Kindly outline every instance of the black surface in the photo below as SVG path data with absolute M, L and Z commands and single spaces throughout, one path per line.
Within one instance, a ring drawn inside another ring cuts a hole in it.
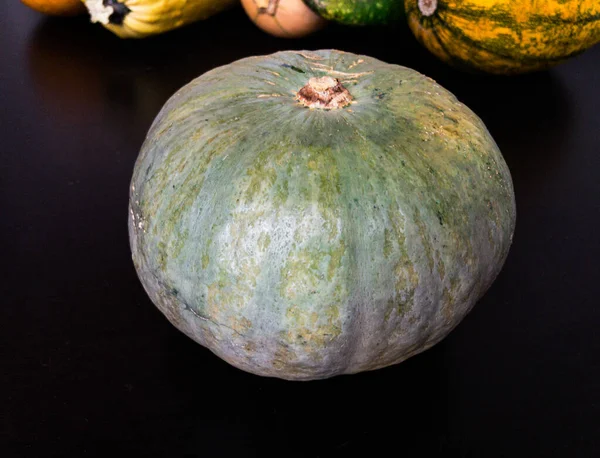
M 600 457 L 600 238 L 600 45 L 552 71 L 518 78 L 470 77 L 443 66 L 419 47 L 407 31 L 333 28 L 303 41 L 278 40 L 260 33 L 238 10 L 157 38 L 125 42 L 82 20 L 47 20 L 14 1 L 0 4 L 0 220 L 1 292 L 0 322 L 2 426 L 1 457 L 100 456 L 228 456 L 326 457 L 348 455 L 384 456 L 556 457 Z M 137 152 L 154 116 L 173 91 L 210 68 L 253 54 L 264 54 L 287 48 L 338 48 L 413 67 L 439 81 L 483 118 L 506 158 L 513 175 L 518 207 L 517 229 L 511 253 L 498 280 L 461 325 L 440 345 L 393 368 L 316 382 L 294 383 L 248 375 L 228 365 L 175 330 L 150 303 L 137 279 L 130 257 L 127 232 L 128 185 Z

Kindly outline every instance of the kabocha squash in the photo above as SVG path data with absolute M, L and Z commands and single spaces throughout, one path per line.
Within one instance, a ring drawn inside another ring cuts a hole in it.
M 85 8 L 81 0 L 21 0 L 24 4 L 33 9 L 44 14 L 58 16 L 73 16 L 85 12 Z
M 439 58 L 460 68 L 474 69 L 497 74 L 523 73 L 548 68 L 584 51 L 600 41 L 600 0 L 405 0 L 405 8 L 410 27 L 419 41 Z
M 378 25 L 391 23 L 397 21 L 403 17 L 403 0 L 304 0 L 305 3 L 314 11 L 325 19 L 348 25 Z
M 272 35 L 285 38 L 297 38 L 305 36 L 324 27 L 327 22 L 311 10 L 304 4 L 302 0 L 242 0 L 242 5 L 248 15 L 257 26 L 266 32 Z
M 312 52 L 281 52 L 268 56 L 247 58 L 208 72 L 179 90 L 164 106 L 151 127 L 135 165 L 130 191 L 129 233 L 134 265 L 149 297 L 175 327 L 238 368 L 260 375 L 305 380 L 375 369 L 397 363 L 434 345 L 452 330 L 490 286 L 507 256 L 515 224 L 515 205 L 511 177 L 502 155 L 480 119 L 435 82 L 412 70 L 364 56 L 327 50 Z
M 140 38 L 165 32 L 209 17 L 233 5 L 237 0 L 83 0 L 90 14 L 92 23 L 98 22 L 121 38 Z

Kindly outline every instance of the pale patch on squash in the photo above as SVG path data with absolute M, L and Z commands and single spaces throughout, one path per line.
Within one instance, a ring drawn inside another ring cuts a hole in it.
M 271 242 L 271 238 L 269 234 L 265 232 L 260 235 L 260 236 L 258 240 L 258 246 L 259 248 L 263 253 L 266 252 L 269 247 Z
M 202 268 L 205 269 L 208 267 L 210 260 L 209 254 L 206 252 L 204 253 L 203 254 L 201 260 L 202 264 Z
M 311 312 L 294 305 L 288 309 L 286 316 L 288 323 L 288 331 L 284 333 L 286 341 L 292 344 L 312 347 L 316 350 L 324 347 L 330 341 L 341 335 L 341 327 L 339 323 L 339 306 L 336 304 L 332 304 L 323 310 L 321 316 L 315 312 Z
M 233 318 L 237 318 L 237 313 L 247 305 L 252 296 L 252 291 L 247 282 L 238 282 L 232 281 L 224 270 L 221 270 L 217 281 L 213 282 L 208 285 L 205 313 L 209 319 L 216 323 L 230 323 Z
M 239 334 L 243 335 L 246 331 L 252 327 L 252 322 L 248 319 L 244 317 L 238 318 L 240 317 L 232 317 L 230 321 L 231 325 L 231 328 Z
M 322 291 L 325 286 L 333 281 L 337 272 L 341 268 L 343 258 L 346 252 L 346 244 L 341 237 L 341 228 L 339 224 L 328 219 L 324 219 L 321 227 L 328 232 L 320 236 L 327 234 L 328 243 L 314 241 L 314 245 L 304 247 L 299 250 L 290 252 L 286 261 L 281 270 L 280 293 L 282 297 L 292 301 L 305 297 L 318 291 Z M 297 228 L 294 235 L 294 239 L 298 244 L 311 236 L 301 228 Z
M 261 197 L 268 198 L 271 190 L 275 187 L 275 193 L 280 197 L 276 200 L 278 204 L 283 204 L 287 198 L 287 182 L 277 186 L 278 170 L 275 168 L 284 164 L 290 153 L 287 149 L 275 146 L 271 146 L 258 153 L 252 165 L 248 169 L 246 173 L 248 180 L 244 194 L 244 203 L 249 204 L 255 202 Z
M 407 311 L 412 307 L 412 303 L 414 299 L 415 291 L 419 282 L 419 275 L 415 269 L 411 261 L 406 257 L 398 262 L 395 267 L 394 272 L 396 280 L 395 285 L 396 300 L 395 303 L 398 309 L 398 314 L 400 315 Z
M 208 291 L 206 303 L 205 310 L 206 315 L 212 318 L 218 317 L 220 313 L 219 300 L 219 294 L 220 288 L 217 282 L 209 284 L 207 290 Z
M 289 330 L 286 335 L 288 341 L 297 345 L 306 345 L 320 349 L 326 347 L 327 343 L 335 339 L 341 333 L 341 329 L 339 326 L 331 325 L 327 325 L 314 328 L 303 327 L 295 329 Z
M 284 370 L 288 374 L 300 374 L 303 372 L 298 369 L 295 369 L 294 363 L 296 362 L 298 358 L 296 354 L 289 346 L 280 344 L 277 348 L 274 354 L 273 359 L 271 363 L 274 368 L 278 370 Z
M 311 291 L 316 290 L 318 285 L 321 280 L 322 265 L 327 253 L 315 252 L 306 249 L 291 255 L 282 270 L 280 291 L 282 296 L 291 301 L 297 299 L 299 295 L 304 296 Z
M 252 341 L 247 341 L 243 344 L 243 348 L 248 356 L 249 356 L 255 352 L 257 348 L 256 343 Z
M 177 231 L 169 240 L 168 246 L 168 250 L 170 251 L 172 258 L 177 258 L 181 253 L 189 236 L 189 231 L 190 230 L 186 229 L 181 232 Z

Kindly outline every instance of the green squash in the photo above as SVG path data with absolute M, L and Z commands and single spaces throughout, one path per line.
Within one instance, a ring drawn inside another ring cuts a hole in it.
M 380 368 L 403 361 L 440 341 L 459 323 L 496 278 L 508 253 L 515 225 L 515 205 L 511 175 L 496 145 L 480 119 L 435 82 L 413 70 L 341 51 L 281 52 L 268 56 L 247 58 L 208 72 L 179 90 L 164 106 L 150 129 L 135 166 L 130 193 L 130 241 L 135 267 L 148 295 L 174 326 L 236 367 L 259 375 L 306 380 Z
M 347 25 L 379 25 L 393 23 L 404 17 L 404 0 L 304 0 L 304 3 L 314 11 L 325 19 Z

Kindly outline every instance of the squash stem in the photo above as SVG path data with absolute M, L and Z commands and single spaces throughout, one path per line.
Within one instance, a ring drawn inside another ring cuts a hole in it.
M 263 5 L 261 6 L 260 7 L 257 3 L 258 9 L 258 14 L 266 14 L 270 16 L 275 16 L 277 12 L 278 5 L 280 0 L 268 0 L 268 1 L 264 7 L 265 2 L 263 0 Z
M 296 99 L 303 105 L 309 108 L 319 108 L 328 110 L 342 108 L 350 104 L 353 99 L 348 90 L 340 83 L 338 79 L 327 76 L 318 78 L 314 77 L 309 79 L 308 83 L 298 91 Z
M 424 16 L 430 16 L 434 14 L 436 12 L 437 8 L 437 0 L 418 0 L 418 5 L 419 9 Z
M 98 22 L 104 25 L 111 24 L 120 25 L 123 23 L 124 19 L 131 11 L 125 4 L 120 2 L 117 0 L 84 0 L 84 3 L 90 14 L 92 23 Z

